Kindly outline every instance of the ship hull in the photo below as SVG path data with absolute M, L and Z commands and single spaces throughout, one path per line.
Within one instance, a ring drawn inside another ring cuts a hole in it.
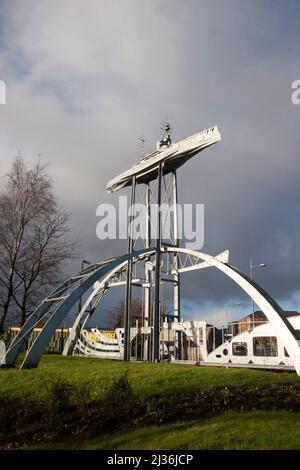
M 160 149 L 148 155 L 138 162 L 131 168 L 112 179 L 106 186 L 106 190 L 111 193 L 115 192 L 122 188 L 132 184 L 133 177 L 135 177 L 137 183 L 147 183 L 157 178 L 159 164 L 163 164 L 163 175 L 174 171 L 181 166 L 188 160 L 206 148 L 216 143 L 221 140 L 221 136 L 216 125 L 199 133 L 172 144 L 168 147 Z

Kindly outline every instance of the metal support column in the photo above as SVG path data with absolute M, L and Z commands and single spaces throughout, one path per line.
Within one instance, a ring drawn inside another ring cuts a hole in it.
M 147 257 L 145 261 L 145 276 L 144 299 L 144 311 L 143 326 L 146 327 L 151 326 L 150 317 L 150 305 L 151 273 L 149 269 L 149 264 L 150 258 Z M 145 248 L 150 248 L 151 242 L 151 226 L 150 219 L 151 215 L 150 210 L 150 184 L 146 182 L 145 189 L 145 194 L 146 216 L 146 231 Z M 147 361 L 151 359 L 150 358 L 151 348 L 149 348 L 149 334 L 146 334 L 143 339 L 143 360 Z
M 129 259 L 127 266 L 126 292 L 125 302 L 124 323 L 124 361 L 130 361 L 131 351 L 130 329 L 131 325 L 131 304 L 132 282 L 132 259 Z M 133 242 L 132 223 L 131 225 L 132 217 L 132 210 L 135 203 L 136 179 L 135 175 L 132 179 L 131 197 L 130 212 L 129 220 L 130 228 L 130 232 L 128 235 L 128 253 L 131 253 L 133 249 Z
M 180 311 L 180 275 L 178 272 L 178 256 L 176 253 L 174 256 L 174 285 L 174 322 L 180 322 L 181 318 Z M 172 174 L 173 182 L 172 180 L 173 186 L 173 242 L 176 247 L 179 247 L 178 222 L 178 217 L 177 206 L 178 202 L 177 183 L 177 179 L 176 170 Z M 176 335 L 177 351 L 177 355 L 176 359 L 181 359 L 182 357 L 181 331 L 177 331 Z
M 158 179 L 157 202 L 158 207 L 157 222 L 157 231 L 156 235 L 157 239 L 156 248 L 156 256 L 155 279 L 155 288 L 154 311 L 153 339 L 153 358 L 154 362 L 160 362 L 160 295 L 161 253 L 162 230 L 161 229 L 161 195 L 162 183 L 163 165 L 161 162 L 158 167 Z

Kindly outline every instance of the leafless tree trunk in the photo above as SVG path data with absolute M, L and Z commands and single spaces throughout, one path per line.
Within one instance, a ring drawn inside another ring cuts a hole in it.
M 124 314 L 125 302 L 121 301 L 112 309 L 107 311 L 105 316 L 106 324 L 105 326 L 113 331 L 116 328 L 120 328 L 124 327 Z M 133 298 L 131 304 L 131 326 L 135 328 L 137 319 L 141 325 L 143 311 L 143 306 L 142 301 L 138 298 Z M 164 306 L 162 314 L 163 317 L 169 314 L 170 312 L 166 306 Z
M 106 316 L 106 327 L 113 330 L 118 327 L 119 328 L 124 326 L 124 308 L 125 304 L 124 301 L 120 301 L 112 310 L 107 311 Z M 131 306 L 131 320 L 132 326 L 135 326 L 136 320 L 142 318 L 143 306 L 141 300 L 137 298 L 132 299 Z
M 41 298 L 58 280 L 63 262 L 73 256 L 75 252 L 75 243 L 68 240 L 68 222 L 69 216 L 58 208 L 51 181 L 45 167 L 38 162 L 31 168 L 27 167 L 22 157 L 18 156 L 14 160 L 10 171 L 7 177 L 7 184 L 4 192 L 0 197 L 0 332 L 3 331 L 5 322 L 10 319 L 18 319 L 22 325 Z

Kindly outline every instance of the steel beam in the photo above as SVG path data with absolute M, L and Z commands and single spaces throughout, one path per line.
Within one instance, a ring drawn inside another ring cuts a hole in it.
M 132 287 L 132 258 L 129 256 L 127 268 L 126 289 L 125 305 L 124 318 L 124 361 L 130 361 L 131 351 L 131 341 L 130 337 L 131 319 L 131 309 Z M 130 231 L 128 241 L 128 254 L 131 255 L 133 249 L 134 241 L 133 242 L 132 221 L 133 216 L 132 212 L 135 201 L 136 183 L 136 179 L 135 175 L 132 179 L 131 194 L 131 200 L 129 220 L 130 227 Z
M 178 256 L 175 252 L 173 261 L 174 263 L 174 272 L 173 277 L 175 282 L 173 291 L 174 301 L 174 306 L 173 304 L 174 312 L 174 321 L 180 322 L 181 318 L 180 309 L 180 275 L 178 269 Z M 177 206 L 178 202 L 177 181 L 177 175 L 175 170 L 172 174 L 173 192 L 173 242 L 176 247 L 179 247 L 178 224 L 178 219 Z M 177 356 L 175 359 L 182 359 L 182 344 L 181 337 L 182 335 L 180 331 L 176 331 L 176 338 L 177 346 L 176 350 Z
M 154 311 L 153 341 L 153 358 L 154 362 L 160 362 L 160 288 L 161 266 L 161 244 L 162 240 L 161 213 L 161 199 L 162 179 L 163 165 L 164 164 L 160 163 L 158 169 L 158 180 L 157 203 L 158 207 L 157 222 L 157 231 L 156 235 L 157 239 L 156 245 L 155 278 L 155 288 Z

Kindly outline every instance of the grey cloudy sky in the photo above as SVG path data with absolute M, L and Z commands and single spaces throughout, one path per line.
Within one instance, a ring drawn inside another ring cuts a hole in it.
M 179 139 L 216 123 L 222 134 L 223 142 L 187 163 L 179 173 L 179 195 L 182 202 L 205 203 L 205 244 L 202 250 L 213 254 L 228 248 L 232 265 L 249 272 L 249 257 L 269 266 L 256 272 L 256 279 L 286 308 L 300 309 L 299 285 L 300 275 L 300 225 L 299 212 L 300 186 L 299 143 L 300 106 L 291 103 L 291 82 L 300 78 L 299 51 L 300 32 L 299 28 L 300 4 L 298 0 L 254 0 L 245 3 L 240 0 L 197 1 L 163 0 L 62 0 L 0 0 L 0 78 L 7 84 L 7 105 L 0 105 L 0 174 L 5 175 L 13 156 L 20 150 L 29 162 L 39 154 L 49 163 L 61 205 L 72 213 L 72 235 L 80 238 L 83 257 L 93 260 L 124 252 L 126 242 L 97 241 L 95 232 L 97 221 L 95 210 L 100 202 L 117 202 L 117 196 L 106 195 L 104 187 L 109 179 L 136 161 L 139 153 L 137 139 L 143 129 L 147 151 L 151 151 L 159 134 L 160 121 L 168 116 L 174 129 L 174 138 Z M 219 274 L 206 272 L 185 277 L 184 295 L 185 317 L 203 314 L 223 314 L 225 303 L 244 301 L 242 308 L 232 308 L 236 315 L 250 308 L 241 292 Z

